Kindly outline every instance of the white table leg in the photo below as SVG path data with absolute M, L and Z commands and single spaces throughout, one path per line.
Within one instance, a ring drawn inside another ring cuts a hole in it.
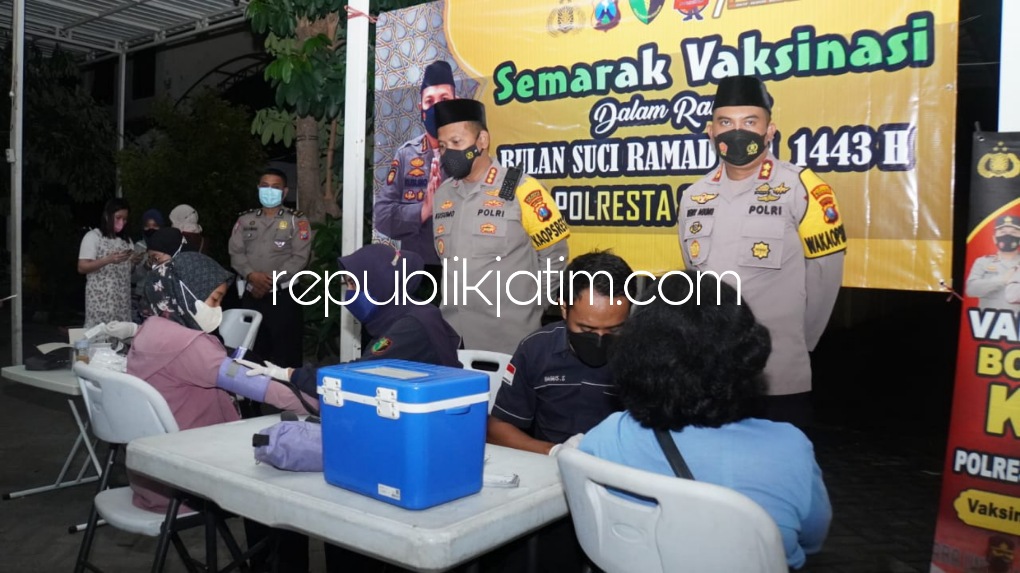
M 12 499 L 58 489 L 90 483 L 97 481 L 101 472 L 101 466 L 87 434 L 87 423 L 84 423 L 72 398 L 67 400 L 78 429 L 78 434 L 74 443 L 66 458 L 62 467 L 54 483 L 50 485 L 27 489 L 9 493 L 3 494 L 4 500 Z M 64 481 L 64 477 L 83 444 L 88 452 L 88 456 L 75 479 Z M 96 472 L 95 476 L 84 477 L 90 459 Z

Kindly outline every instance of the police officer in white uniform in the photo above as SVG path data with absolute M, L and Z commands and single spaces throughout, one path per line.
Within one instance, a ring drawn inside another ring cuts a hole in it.
M 1017 248 L 1020 244 L 1020 219 L 1012 215 L 1004 215 L 996 220 L 993 239 L 996 249 L 995 253 L 979 257 L 974 262 L 967 276 L 964 294 L 971 297 L 978 297 L 980 307 L 1007 310 L 1014 313 L 1020 310 L 1020 276 L 1015 272 L 1020 264 L 1020 253 Z
M 259 311 L 263 317 L 253 350 L 258 356 L 280 366 L 299 367 L 303 362 L 303 309 L 293 298 L 288 287 L 291 279 L 308 264 L 311 252 L 312 234 L 309 220 L 300 212 L 281 205 L 288 192 L 286 174 L 276 169 L 268 169 L 261 175 L 258 186 L 261 207 L 241 213 L 232 231 L 229 241 L 231 265 L 245 283 L 245 290 L 241 299 L 241 307 Z
M 768 149 L 777 127 L 771 122 L 771 99 L 762 82 L 753 76 L 726 77 L 719 84 L 713 108 L 713 119 L 708 129 L 722 164 L 684 192 L 679 208 L 679 234 L 682 256 L 688 269 L 696 271 L 733 272 L 722 279 L 735 285 L 739 276 L 740 292 L 757 317 L 770 330 L 772 349 L 765 371 L 769 388 L 759 416 L 804 426 L 811 424 L 811 371 L 809 355 L 826 327 L 841 284 L 847 238 L 833 190 L 811 171 L 777 159 Z M 715 295 L 702 293 L 702 302 Z
M 559 275 L 567 265 L 569 228 L 551 196 L 538 181 L 516 169 L 506 169 L 488 155 L 490 137 L 486 127 L 484 106 L 475 100 L 455 99 L 434 104 L 443 171 L 450 176 L 436 191 L 433 201 L 433 231 L 436 251 L 447 266 L 444 278 L 442 312 L 444 317 L 463 338 L 465 348 L 490 350 L 512 354 L 520 340 L 541 326 L 541 316 L 546 306 L 559 302 Z M 531 277 L 520 275 L 510 281 L 510 275 L 521 270 Z

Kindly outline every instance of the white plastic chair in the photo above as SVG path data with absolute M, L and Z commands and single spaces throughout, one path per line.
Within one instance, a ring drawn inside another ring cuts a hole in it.
M 100 515 L 110 525 L 122 530 L 152 537 L 159 537 L 168 514 L 176 517 L 167 533 L 189 571 L 199 571 L 176 531 L 203 524 L 204 517 L 196 512 L 177 515 L 178 498 L 171 501 L 174 510 L 165 515 L 135 507 L 132 503 L 133 492 L 130 487 L 107 488 L 116 453 L 133 439 L 178 431 L 178 425 L 164 397 L 152 386 L 140 379 L 128 374 L 89 365 L 83 362 L 74 362 L 73 370 L 77 377 L 95 436 L 109 445 L 109 450 L 77 559 L 75 573 L 86 570 L 99 571 L 88 559 Z M 161 569 L 165 554 L 164 550 L 157 553 L 154 569 Z M 232 538 L 224 540 L 235 555 L 236 543 Z
M 644 573 L 724 571 L 728 573 L 787 573 L 788 569 L 781 535 L 774 521 L 758 504 L 737 491 L 717 485 L 644 471 L 601 459 L 575 449 L 563 449 L 557 458 L 570 511 L 580 545 L 595 565 L 607 573 L 627 573 L 637 571 Z M 657 505 L 644 504 L 610 491 L 608 487 L 656 500 Z
M 486 373 L 490 377 L 489 400 L 488 409 L 490 413 L 495 402 L 496 396 L 502 383 L 502 378 L 511 359 L 511 355 L 504 353 L 492 351 L 471 349 L 459 349 L 458 358 L 463 368 Z
M 254 344 L 262 318 L 261 312 L 248 309 L 230 309 L 223 311 L 222 323 L 219 327 L 219 333 L 225 346 L 232 348 L 243 347 L 250 350 Z

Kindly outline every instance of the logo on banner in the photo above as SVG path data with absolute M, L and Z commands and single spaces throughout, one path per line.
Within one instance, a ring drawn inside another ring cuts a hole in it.
M 583 10 L 569 0 L 561 0 L 559 6 L 551 10 L 547 22 L 547 29 L 550 35 L 554 36 L 567 34 L 580 31 L 584 27 L 585 15 Z
M 597 30 L 608 31 L 620 23 L 620 12 L 617 0 L 594 0 L 593 22 L 594 21 L 593 27 Z
M 980 176 L 986 178 L 1000 177 L 1007 178 L 1012 178 L 1020 175 L 1020 160 L 1015 153 L 1009 152 L 1009 148 L 1004 145 L 1002 141 L 993 148 L 992 152 L 984 154 L 978 162 L 977 171 Z
M 674 8 L 679 12 L 685 16 L 683 21 L 693 20 L 704 20 L 700 13 L 709 5 L 709 0 L 674 0 Z
M 664 0 L 630 0 L 630 4 L 631 8 L 638 20 L 645 24 L 649 24 L 659 15 L 664 4 Z

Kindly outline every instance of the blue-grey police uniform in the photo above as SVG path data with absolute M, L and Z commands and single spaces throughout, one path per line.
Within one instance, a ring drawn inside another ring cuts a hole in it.
M 586 432 L 614 412 L 623 409 L 608 367 L 593 368 L 582 363 L 569 347 L 566 323 L 559 321 L 539 329 L 521 341 L 504 375 L 491 415 L 520 429 L 536 439 L 556 443 L 563 443 L 573 435 Z

